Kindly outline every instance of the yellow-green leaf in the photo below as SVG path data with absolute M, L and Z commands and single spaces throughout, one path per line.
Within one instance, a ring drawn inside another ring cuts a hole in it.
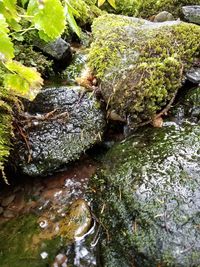
M 110 5 L 115 9 L 116 9 L 116 5 L 115 0 L 107 0 Z
M 13 45 L 8 35 L 9 30 L 8 28 L 8 24 L 7 24 L 5 19 L 3 15 L 1 13 L 0 16 L 0 61 L 4 61 L 12 59 L 14 56 L 14 50 Z
M 107 0 L 98 0 L 98 7 L 102 6 L 105 2 Z
M 4 82 L 5 87 L 6 87 L 11 90 L 17 95 L 24 97 L 32 101 L 39 91 L 42 85 L 43 81 L 39 73 L 33 68 L 26 67 L 20 63 L 15 61 L 10 61 L 5 64 L 5 67 L 13 73 L 7 74 L 5 75 Z

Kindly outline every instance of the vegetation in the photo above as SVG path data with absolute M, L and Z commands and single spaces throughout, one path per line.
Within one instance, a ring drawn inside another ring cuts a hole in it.
M 43 81 L 40 73 L 45 74 L 46 70 L 52 71 L 52 62 L 47 60 L 42 54 L 34 52 L 31 45 L 26 44 L 28 33 L 37 33 L 38 37 L 47 42 L 52 41 L 58 37 L 65 31 L 69 31 L 69 27 L 73 31 L 80 37 L 82 32 L 77 23 L 83 24 L 91 21 L 96 16 L 102 13 L 95 5 L 96 1 L 92 0 L 83 1 L 83 0 L 74 1 L 70 0 L 47 0 L 43 1 L 33 0 L 23 0 L 19 1 L 13 0 L 4 0 L 0 2 L 0 120 L 1 124 L 0 129 L 0 171 L 4 177 L 3 166 L 3 162 L 8 158 L 10 149 L 10 139 L 13 134 L 12 126 L 13 110 L 13 104 L 17 105 L 17 96 L 21 96 L 26 98 L 32 100 L 41 88 Z

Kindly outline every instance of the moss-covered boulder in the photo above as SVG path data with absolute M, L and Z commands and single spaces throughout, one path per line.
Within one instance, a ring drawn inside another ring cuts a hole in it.
M 136 133 L 129 139 L 117 144 L 107 153 L 102 170 L 94 178 L 91 187 L 94 193 L 94 208 L 105 235 L 101 242 L 102 266 L 110 267 L 121 266 L 126 267 L 135 266 L 139 267 L 143 266 L 154 267 L 163 266 L 177 267 L 200 266 L 200 245 L 199 241 L 200 235 L 199 226 L 200 220 L 199 211 L 200 205 L 199 201 L 200 189 L 200 126 L 188 124 L 183 127 L 173 126 L 164 127 L 160 129 L 148 128 Z
M 195 5 L 200 4 L 200 0 L 116 0 L 116 10 L 112 9 L 111 6 L 109 6 L 105 4 L 104 8 L 110 12 L 116 12 L 119 14 L 127 15 L 132 16 L 137 16 L 145 18 L 148 18 L 162 11 L 167 11 L 173 14 L 174 16 L 179 17 L 181 14 L 181 7 L 187 5 Z
M 199 54 L 200 50 L 200 30 L 199 26 L 178 21 L 158 23 L 152 23 L 145 20 L 115 15 L 104 15 L 95 20 L 92 27 L 94 38 L 89 55 L 89 64 L 93 71 L 100 81 L 100 86 L 102 94 L 109 107 L 114 110 L 124 119 L 128 119 L 130 124 L 140 123 L 150 119 L 159 111 L 168 104 L 181 86 L 185 72 Z
M 79 158 L 81 154 L 95 143 L 99 141 L 104 129 L 105 123 L 104 116 L 95 97 L 85 92 L 83 88 L 76 86 L 70 87 L 47 88 L 41 91 L 37 96 L 34 101 L 27 106 L 26 113 L 19 115 L 20 127 L 16 134 L 18 138 L 15 147 L 16 152 L 15 156 L 19 166 L 24 173 L 32 176 L 43 175 L 47 174 L 58 168 L 62 165 Z

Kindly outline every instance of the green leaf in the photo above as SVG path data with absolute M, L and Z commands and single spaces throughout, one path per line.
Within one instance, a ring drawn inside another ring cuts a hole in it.
M 32 23 L 34 24 L 35 28 L 39 30 L 39 32 L 40 36 L 46 35 L 47 37 L 51 39 L 55 39 L 61 35 L 65 28 L 65 22 L 66 24 L 65 18 L 64 9 L 60 1 L 58 0 L 41 0 L 39 1 L 35 0 L 31 0 L 28 5 L 27 14 L 27 15 L 32 16 L 33 16 Z M 41 31 L 42 33 L 41 35 L 40 33 Z
M 16 5 L 17 1 L 15 0 L 1 0 L 0 3 L 0 13 L 3 14 L 7 22 L 12 29 L 16 30 L 20 30 L 21 28 L 21 27 L 18 22 L 20 21 L 20 17 L 18 15 Z
M 107 0 L 98 0 L 98 7 L 102 6 L 105 2 Z
M 14 50 L 13 45 L 8 35 L 9 31 L 8 26 L 4 17 L 1 13 L 0 15 L 0 60 L 4 61 L 12 59 L 14 56 Z
M 115 9 L 116 9 L 116 7 L 115 0 L 107 0 L 110 5 Z
M 11 74 L 6 74 L 4 79 L 4 83 L 5 87 L 13 91 L 16 95 L 24 97 L 30 100 L 33 100 L 35 96 L 36 96 L 42 85 L 43 81 L 39 73 L 33 68 L 26 67 L 20 63 L 15 61 L 10 61 L 5 64 L 6 68 L 12 72 Z
M 74 8 L 68 3 L 66 3 L 65 6 L 65 13 L 70 26 L 72 29 L 77 35 L 79 38 L 81 35 L 81 30 L 77 24 L 74 18 Z

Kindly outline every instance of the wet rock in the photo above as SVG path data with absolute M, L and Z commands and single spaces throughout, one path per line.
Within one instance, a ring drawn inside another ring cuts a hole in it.
M 186 78 L 193 83 L 198 84 L 200 84 L 200 68 L 193 68 L 189 70 L 186 74 Z
M 200 5 L 194 5 L 192 6 L 186 6 L 182 7 L 182 11 L 186 20 L 190 22 L 195 23 L 200 25 Z
M 114 146 L 108 153 L 104 159 L 104 167 L 94 179 L 91 186 L 95 193 L 93 197 L 95 198 L 94 205 L 96 213 L 105 230 L 105 236 L 101 241 L 102 267 L 119 266 L 128 267 L 133 266 L 142 267 L 163 266 L 184 267 L 200 265 L 200 245 L 199 241 L 200 235 L 199 227 L 200 191 L 200 125 L 188 123 L 181 127 L 176 125 L 157 129 L 147 128 L 137 132 L 130 138 Z
M 172 110 L 172 116 L 174 117 L 173 120 L 177 122 L 176 123 L 180 125 L 189 120 L 191 122 L 195 123 L 199 123 L 200 121 L 200 87 L 196 87 L 198 88 L 193 88 L 188 91 L 177 106 Z
M 28 108 L 27 120 L 24 128 L 28 139 L 29 149 L 27 149 L 27 145 L 22 137 L 16 144 L 16 151 L 18 159 L 18 163 L 23 173 L 30 175 L 30 176 L 45 175 L 60 167 L 60 166 L 78 158 L 87 149 L 100 140 L 105 124 L 104 116 L 100 109 L 95 97 L 83 91 L 82 87 L 61 87 L 57 88 L 48 88 L 42 91 Z
M 78 51 L 73 57 L 71 64 L 62 72 L 62 77 L 63 79 L 67 79 L 68 82 L 72 83 L 76 82 L 76 78 L 79 77 L 79 76 L 84 68 L 84 67 L 86 64 L 87 57 L 87 53 L 84 51 Z
M 8 205 L 12 203 L 15 198 L 15 194 L 14 194 L 12 195 L 11 195 L 7 197 L 2 200 L 1 204 L 3 207 L 7 207 Z
M 60 233 L 61 235 L 69 240 L 75 240 L 83 238 L 83 237 L 89 230 L 91 226 L 92 220 L 91 213 L 88 205 L 85 200 L 81 199 L 77 199 L 79 200 L 74 201 L 70 207 L 68 212 L 66 216 L 60 224 Z
M 165 107 L 174 96 L 179 88 L 181 88 L 185 75 L 185 68 L 190 68 L 192 60 L 196 61 L 196 56 L 199 50 L 199 43 L 200 35 L 199 26 L 179 21 L 169 21 L 157 23 L 135 18 L 107 14 L 95 20 L 92 27 L 93 31 L 94 39 L 89 52 L 89 64 L 96 77 L 99 78 L 99 84 L 102 95 L 110 110 L 114 110 L 123 120 L 127 121 L 130 127 L 134 128 L 143 123 L 149 121 Z M 187 59 L 185 57 L 184 50 L 188 50 Z M 186 49 L 191 41 L 189 50 Z
M 170 21 L 174 20 L 174 18 L 172 14 L 166 11 L 163 11 L 161 12 L 154 17 L 153 21 L 155 22 L 159 22 Z
M 63 60 L 67 60 L 71 59 L 72 56 L 70 46 L 66 41 L 61 38 L 59 38 L 54 41 L 50 43 L 45 43 L 38 39 L 33 42 L 36 47 L 37 47 L 43 52 L 52 58 L 58 61 Z
M 66 255 L 62 254 L 58 254 L 55 259 L 54 263 L 53 263 L 52 267 L 65 267 L 63 266 L 67 267 L 67 259 Z

